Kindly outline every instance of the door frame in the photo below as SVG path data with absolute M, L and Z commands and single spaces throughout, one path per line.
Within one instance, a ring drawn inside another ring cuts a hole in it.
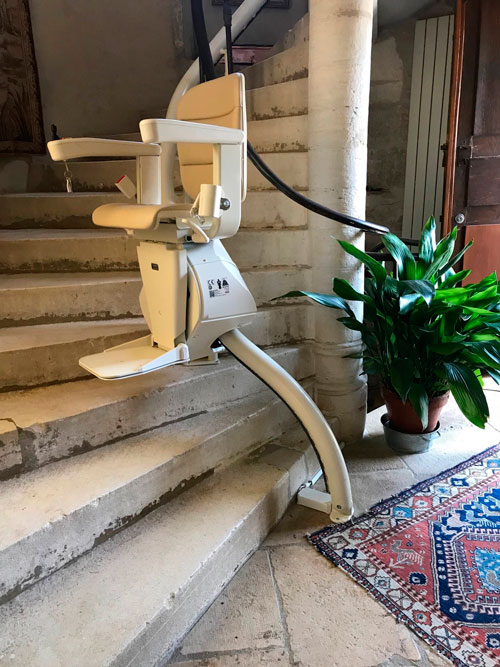
M 456 0 L 455 24 L 452 71 L 448 123 L 448 135 L 446 149 L 444 189 L 444 200 L 442 230 L 442 237 L 450 232 L 453 226 L 453 211 L 454 207 L 455 179 L 458 145 L 458 125 L 462 83 L 465 29 L 466 4 L 468 0 Z

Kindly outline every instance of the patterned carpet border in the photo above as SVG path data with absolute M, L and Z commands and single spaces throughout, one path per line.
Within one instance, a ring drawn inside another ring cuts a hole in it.
M 373 505 L 368 512 L 345 523 L 328 526 L 306 537 L 310 543 L 324 556 L 347 573 L 379 602 L 384 605 L 399 622 L 403 622 L 432 647 L 458 667 L 495 667 L 500 665 L 500 588 L 494 588 L 494 595 L 485 598 L 487 602 L 492 599 L 493 626 L 484 613 L 467 614 L 467 621 L 453 619 L 451 611 L 458 616 L 465 611 L 455 608 L 453 596 L 439 595 L 442 586 L 435 578 L 446 579 L 445 587 L 451 581 L 465 610 L 470 611 L 471 601 L 481 611 L 486 605 L 475 599 L 470 581 L 467 591 L 470 599 L 466 599 L 457 582 L 462 583 L 457 562 L 471 570 L 470 563 L 465 563 L 463 553 L 452 554 L 455 559 L 452 565 L 447 563 L 446 577 L 434 573 L 434 580 L 421 572 L 408 572 L 406 581 L 395 569 L 409 565 L 407 560 L 399 560 L 399 554 L 388 541 L 400 535 L 408 537 L 411 530 L 418 531 L 418 537 L 421 541 L 423 525 L 427 525 L 428 554 L 434 570 L 437 562 L 436 547 L 431 528 L 448 522 L 450 514 L 463 512 L 459 502 L 466 508 L 471 508 L 465 501 L 476 502 L 484 500 L 485 488 L 493 480 L 499 464 L 492 466 L 490 475 L 469 487 L 464 480 L 462 488 L 448 490 L 455 495 L 435 501 L 436 494 L 429 488 L 453 480 L 457 476 L 491 458 L 500 451 L 500 442 L 460 463 Z M 454 528 L 456 536 L 466 532 L 467 545 L 476 540 L 484 547 L 500 540 L 499 524 L 495 523 L 493 529 L 485 527 L 486 518 L 472 526 L 465 522 L 458 528 L 445 526 L 449 534 Z M 386 594 L 377 583 L 377 578 L 397 583 L 388 593 L 398 592 L 413 604 L 405 610 Z M 427 497 L 427 506 L 415 512 L 414 516 L 388 516 L 394 507 L 402 514 L 410 509 L 404 507 L 404 502 L 417 499 L 424 505 Z M 493 574 L 498 573 L 500 552 L 479 547 L 477 552 L 486 553 L 489 568 L 493 558 Z M 409 583 L 417 583 L 419 578 L 429 584 L 425 594 L 410 588 Z M 401 549 L 401 540 L 393 540 L 400 552 L 415 552 L 414 559 L 422 558 L 420 570 L 424 570 L 424 560 L 413 548 Z M 375 533 L 375 522 L 378 518 L 379 523 L 392 521 L 391 525 Z M 496 513 L 500 507 L 500 496 L 493 491 Z M 396 563 L 387 555 L 390 547 L 398 558 Z M 430 618 L 439 621 L 443 626 L 432 626 Z M 354 533 L 367 533 L 362 537 L 351 538 Z M 418 619 L 425 619 L 429 625 L 429 631 L 422 626 L 426 624 Z M 483 621 L 471 622 L 472 615 Z M 357 563 L 363 562 L 364 573 Z M 487 634 L 485 628 L 495 631 Z M 412 564 L 409 569 L 419 569 Z M 488 495 L 487 503 L 492 501 Z

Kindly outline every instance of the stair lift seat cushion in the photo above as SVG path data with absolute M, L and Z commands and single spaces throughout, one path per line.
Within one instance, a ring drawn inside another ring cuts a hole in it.
M 92 217 L 93 222 L 96 226 L 119 228 L 123 228 L 133 230 L 144 230 L 155 229 L 160 221 L 171 220 L 178 218 L 187 217 L 190 215 L 191 203 L 182 203 L 170 205 L 122 204 L 115 203 L 103 205 L 94 210 Z
M 244 76 L 239 72 L 200 84 L 192 88 L 183 95 L 178 104 L 177 115 L 178 120 L 197 122 L 243 130 L 246 136 L 246 113 Z M 178 143 L 178 151 L 182 184 L 188 195 L 194 199 L 200 191 L 201 184 L 213 183 L 213 144 Z M 242 152 L 242 202 L 246 195 L 246 142 Z

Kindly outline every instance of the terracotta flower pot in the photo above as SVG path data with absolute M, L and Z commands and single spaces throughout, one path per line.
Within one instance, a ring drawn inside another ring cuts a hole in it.
M 383 386 L 381 392 L 387 408 L 388 417 L 393 428 L 404 433 L 428 433 L 436 429 L 441 411 L 449 398 L 449 392 L 429 399 L 428 425 L 424 432 L 421 421 L 410 402 L 403 403 L 400 397 L 392 391 Z

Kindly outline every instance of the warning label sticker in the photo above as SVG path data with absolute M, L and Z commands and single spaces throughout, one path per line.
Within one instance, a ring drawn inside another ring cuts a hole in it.
M 229 284 L 226 278 L 217 278 L 213 279 L 208 279 L 208 286 L 209 294 L 210 298 L 214 297 L 223 296 L 230 292 Z

